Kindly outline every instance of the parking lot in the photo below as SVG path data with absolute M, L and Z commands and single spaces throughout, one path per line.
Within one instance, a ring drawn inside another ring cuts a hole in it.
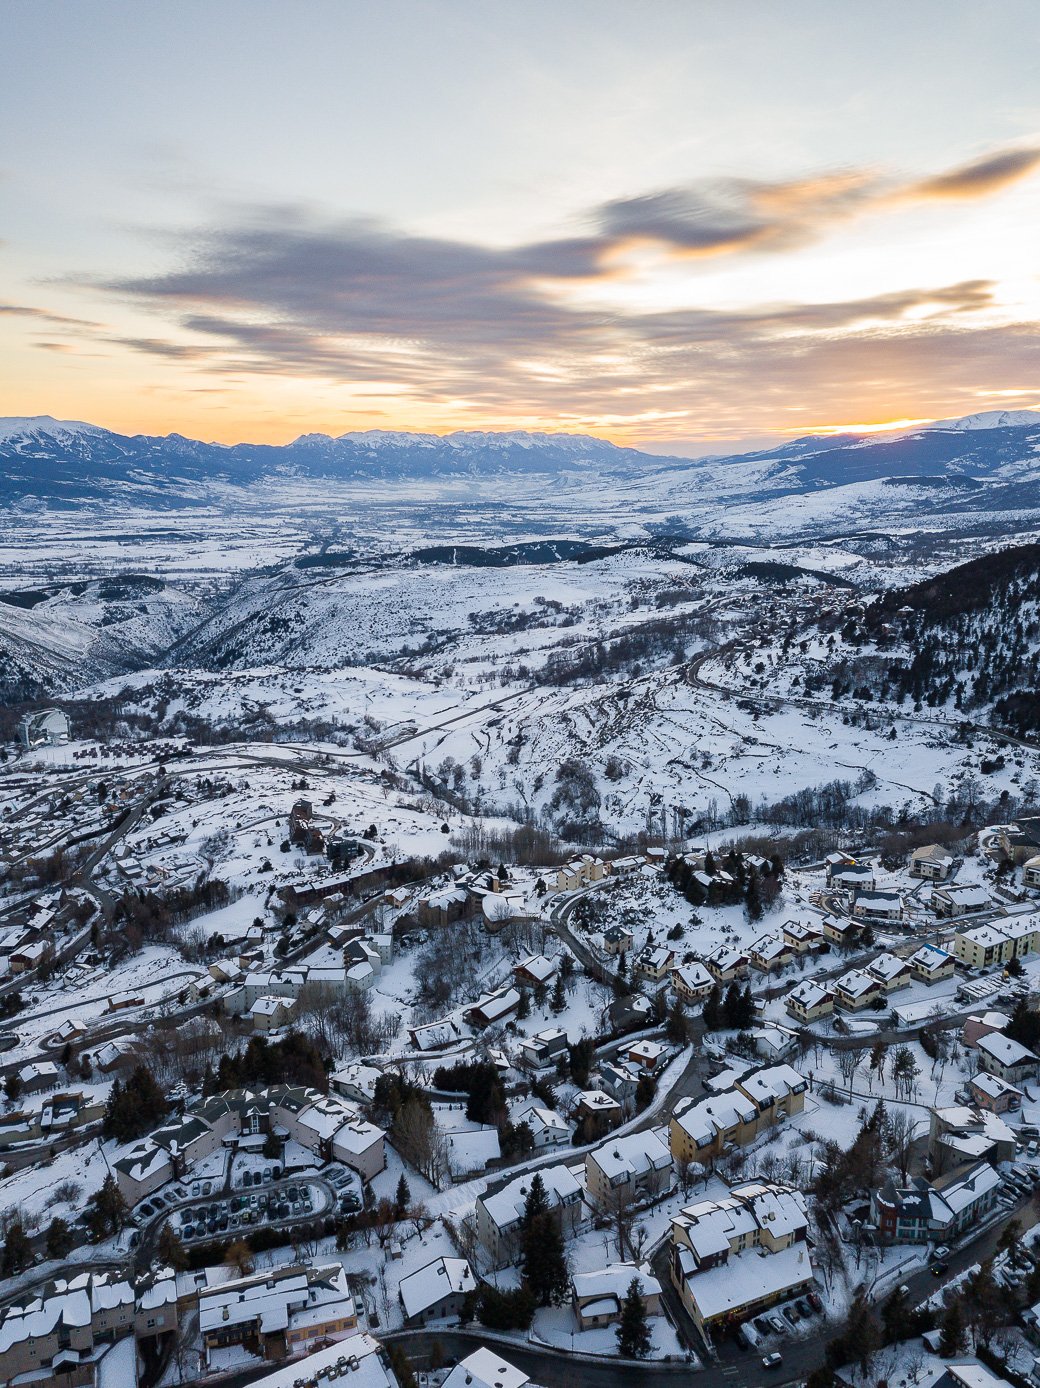
M 363 1195 L 359 1178 L 349 1169 L 332 1166 L 319 1172 L 310 1172 L 287 1178 L 278 1163 L 271 1166 L 242 1173 L 230 1190 L 220 1180 L 183 1181 L 142 1201 L 135 1209 L 136 1220 L 147 1224 L 164 1214 L 185 1244 L 241 1233 L 244 1238 L 250 1228 L 290 1223 L 305 1223 L 316 1217 L 344 1216 L 362 1209 Z

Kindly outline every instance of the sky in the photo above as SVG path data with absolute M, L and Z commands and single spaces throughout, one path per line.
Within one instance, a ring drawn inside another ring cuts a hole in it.
M 658 452 L 716 452 L 814 432 L 893 427 L 984 410 L 1040 406 L 1040 7 L 1032 0 L 905 0 L 857 5 L 824 0 L 526 0 L 517 6 L 474 0 L 178 0 L 178 4 L 1 0 L 5 57 L 0 96 L 0 414 L 83 419 L 125 432 L 282 442 L 312 431 L 510 429 L 588 432 Z

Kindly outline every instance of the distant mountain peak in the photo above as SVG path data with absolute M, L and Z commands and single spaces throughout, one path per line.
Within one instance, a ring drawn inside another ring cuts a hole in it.
M 958 418 L 935 421 L 926 427 L 930 429 L 942 429 L 964 431 L 1027 427 L 1040 427 L 1040 411 L 1025 409 L 978 412 Z

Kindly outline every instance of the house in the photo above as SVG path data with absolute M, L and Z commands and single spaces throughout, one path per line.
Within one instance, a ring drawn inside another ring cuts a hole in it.
M 928 1154 L 934 1174 L 940 1174 L 973 1162 L 986 1161 L 996 1165 L 1014 1158 L 1017 1148 L 1016 1134 L 1003 1119 L 988 1109 L 975 1109 L 962 1105 L 933 1108 L 930 1113 Z
M 358 1062 L 350 1062 L 335 1070 L 330 1077 L 330 1085 L 333 1090 L 344 1097 L 357 1103 L 371 1103 L 374 1098 L 376 1084 L 383 1073 L 380 1069 Z
M 1023 865 L 1023 882 L 1025 886 L 1036 888 L 1040 888 L 1040 855 L 1029 858 Z
M 517 984 L 535 988 L 547 986 L 554 978 L 559 968 L 559 958 L 555 957 L 551 959 L 542 954 L 535 954 L 527 957 L 516 964 L 513 969 L 514 978 Z
M 515 1014 L 520 1000 L 519 990 L 509 986 L 482 996 L 478 1001 L 465 1011 L 466 1018 L 473 1026 L 484 1027 L 503 1023 Z
M 703 958 L 704 965 L 715 981 L 720 984 L 746 978 L 749 972 L 749 959 L 747 954 L 726 945 L 721 945 Z
M 578 1093 L 572 1111 L 572 1117 L 583 1127 L 585 1135 L 600 1135 L 619 1125 L 623 1118 L 621 1104 L 610 1095 L 600 1090 L 591 1089 Z
M 796 985 L 785 997 L 785 1010 L 800 1022 L 808 1023 L 833 1014 L 836 995 L 834 989 L 829 986 L 807 979 Z
M 823 919 L 822 926 L 824 938 L 829 942 L 845 947 L 851 947 L 858 937 L 860 926 L 857 922 L 841 916 L 828 915 Z
M 913 972 L 909 962 L 889 952 L 885 952 L 876 957 L 867 967 L 866 972 L 879 981 L 885 994 L 910 986 L 913 980 Z
M 615 1263 L 598 1270 L 574 1275 L 571 1282 L 571 1301 L 579 1331 L 611 1325 L 620 1320 L 622 1306 L 633 1280 L 637 1281 L 646 1316 L 650 1317 L 662 1314 L 660 1282 L 653 1275 L 649 1264 Z
M 425 1053 L 448 1049 L 453 1046 L 467 1034 L 454 1018 L 450 1017 L 416 1027 L 410 1027 L 408 1033 L 411 1044 L 415 1049 Z
M 519 1046 L 521 1059 L 536 1069 L 544 1068 L 555 1063 L 560 1056 L 567 1053 L 569 1043 L 566 1028 L 557 1027 L 544 1030 L 529 1038 L 522 1039 Z
M 804 1195 L 791 1187 L 767 1182 L 752 1182 L 735 1187 L 722 1200 L 705 1200 L 685 1208 L 672 1219 L 670 1273 L 673 1285 L 702 1335 L 708 1336 L 712 1328 L 737 1323 L 812 1287 L 814 1276 L 808 1241 L 808 1221 Z
M 1017 866 L 1025 864 L 1040 853 L 1040 816 L 1028 816 L 1020 818 L 1014 825 L 1000 826 L 996 832 L 996 842 L 1005 857 Z
M 677 965 L 672 968 L 670 979 L 671 986 L 677 997 L 688 1003 L 695 1003 L 707 997 L 713 986 L 713 979 L 703 964 L 697 961 L 687 965 Z
M 978 1039 L 977 1046 L 980 1068 L 1014 1085 L 1036 1076 L 1040 1059 L 1025 1047 L 1001 1032 L 992 1032 Z
M 118 1069 L 127 1067 L 134 1062 L 135 1056 L 132 1044 L 129 1040 L 117 1039 L 100 1044 L 93 1055 L 93 1065 L 104 1074 L 109 1074 Z
M 908 960 L 913 977 L 929 985 L 954 977 L 956 962 L 954 956 L 934 945 L 926 944 L 917 950 Z
M 943 885 L 933 887 L 931 894 L 931 909 L 938 918 L 954 918 L 990 909 L 992 905 L 989 895 L 982 887 L 973 885 Z
M 973 1014 L 966 1018 L 961 1033 L 963 1043 L 970 1048 L 974 1048 L 982 1037 L 991 1033 L 1005 1030 L 1010 1022 L 1010 1018 L 1005 1014 L 999 1011 L 992 1010 L 981 1014 Z
M 476 905 L 476 899 L 465 888 L 458 886 L 449 886 L 434 891 L 419 899 L 416 905 L 416 919 L 422 927 L 443 927 L 473 915 Z
M 60 1079 L 60 1073 L 57 1065 L 50 1061 L 29 1062 L 17 1070 L 21 1094 L 38 1093 L 56 1087 Z
M 627 1111 L 634 1106 L 634 1099 L 639 1084 L 640 1074 L 635 1067 L 623 1061 L 616 1062 L 604 1061 L 599 1064 L 596 1072 L 600 1086 L 615 1097 Z
M 529 1376 L 513 1366 L 492 1348 L 481 1347 L 455 1365 L 445 1379 L 442 1388 L 524 1388 L 529 1381 Z
M 466 1296 L 476 1290 L 476 1281 L 467 1259 L 442 1256 L 402 1279 L 399 1288 L 399 1296 L 407 1327 L 419 1327 L 434 1320 L 456 1319 L 461 1315 Z
M 766 973 L 782 969 L 794 959 L 795 950 L 782 934 L 762 937 L 750 946 L 748 953 L 749 961 L 754 967 Z
M 654 1074 L 669 1049 L 664 1043 L 646 1039 L 624 1046 L 620 1052 L 622 1058 L 642 1072 Z
M 790 1057 L 797 1048 L 797 1035 L 787 1028 L 777 1025 L 768 1025 L 763 1027 L 753 1028 L 749 1033 L 757 1055 L 768 1062 L 782 1061 Z
M 531 1180 L 530 1174 L 508 1177 L 495 1184 L 489 1185 L 475 1203 L 478 1240 L 494 1268 L 505 1266 L 514 1261 L 520 1250 L 523 1218 Z M 582 1185 L 576 1175 L 565 1165 L 538 1168 L 544 1186 L 549 1210 L 565 1238 L 574 1232 L 582 1216 Z
M 87 1030 L 85 1023 L 78 1019 L 65 1018 L 49 1039 L 54 1046 L 74 1045 L 86 1036 Z
M 620 1199 L 625 1203 L 651 1200 L 664 1193 L 671 1185 L 672 1157 L 668 1147 L 656 1132 L 648 1130 L 613 1138 L 587 1154 L 585 1163 L 586 1185 L 590 1199 L 601 1209 L 611 1210 Z
M 884 992 L 882 984 L 875 976 L 863 969 L 855 969 L 847 972 L 839 977 L 833 984 L 837 1004 L 844 1009 L 854 1011 L 870 1006 L 883 998 Z
M 912 877 L 938 882 L 946 881 L 951 874 L 957 860 L 954 855 L 940 845 L 932 844 L 915 849 L 911 855 L 909 872 Z
M 282 1359 L 319 1340 L 342 1340 L 357 1334 L 358 1322 L 345 1271 L 339 1263 L 320 1264 L 310 1263 L 273 1267 L 226 1284 L 204 1288 L 199 1293 L 199 1328 L 207 1359 L 218 1349 L 238 1344 L 258 1358 Z
M 852 913 L 858 920 L 866 922 L 900 922 L 903 916 L 903 899 L 898 893 L 866 891 L 856 891 L 852 905 Z
M 836 881 L 840 874 L 857 865 L 855 858 L 843 852 L 836 850 L 826 856 L 824 866 L 826 880 L 829 886 Z M 870 871 L 869 866 L 866 871 Z
M 630 951 L 634 944 L 634 935 L 632 931 L 623 926 L 616 924 L 609 927 L 601 936 L 602 949 L 606 955 L 613 956 L 622 955 Z
M 988 1162 L 977 1162 L 966 1170 L 954 1171 L 930 1184 L 921 1177 L 913 1178 L 906 1187 L 897 1187 L 890 1180 L 871 1194 L 871 1219 L 883 1243 L 949 1242 L 993 1208 L 1001 1185 L 1000 1174 Z
M 1017 1111 L 1020 1107 L 1023 1097 L 1023 1091 L 995 1075 L 983 1071 L 973 1076 L 969 1082 L 969 1087 L 974 1103 L 980 1108 L 995 1114 Z
M 656 984 L 662 983 L 674 965 L 675 951 L 669 948 L 661 946 L 644 949 L 632 964 L 633 973 Z
M 175 1170 L 170 1152 L 148 1138 L 135 1145 L 127 1155 L 117 1160 L 112 1167 L 118 1189 L 128 1205 L 132 1207 L 174 1178 Z
M 567 1122 L 554 1110 L 536 1106 L 524 1113 L 520 1121 L 525 1122 L 532 1134 L 535 1149 L 540 1150 L 545 1148 L 566 1145 L 571 1140 L 571 1130 Z
M 274 995 L 264 995 L 256 999 L 249 1010 L 249 1017 L 255 1031 L 262 1033 L 274 1031 L 288 1025 L 295 1007 L 295 999 Z
M 796 921 L 787 921 L 782 928 L 783 938 L 797 954 L 802 954 L 819 949 L 823 942 L 822 930 Z

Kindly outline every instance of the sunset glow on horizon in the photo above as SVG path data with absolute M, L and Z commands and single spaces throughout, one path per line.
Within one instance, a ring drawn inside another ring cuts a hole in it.
M 590 433 L 659 452 L 721 451 L 810 433 L 887 432 L 988 409 L 1038 407 L 1040 374 L 1040 107 L 1035 79 L 1040 10 L 1013 0 L 996 15 L 935 2 L 855 10 L 810 0 L 785 8 L 754 0 L 739 11 L 707 3 L 525 5 L 512 10 L 400 0 L 378 6 L 317 0 L 303 10 L 267 1 L 148 9 L 105 0 L 91 6 L 10 8 L 0 141 L 0 414 L 81 419 L 123 432 L 282 444 L 306 432 L 508 430 Z

